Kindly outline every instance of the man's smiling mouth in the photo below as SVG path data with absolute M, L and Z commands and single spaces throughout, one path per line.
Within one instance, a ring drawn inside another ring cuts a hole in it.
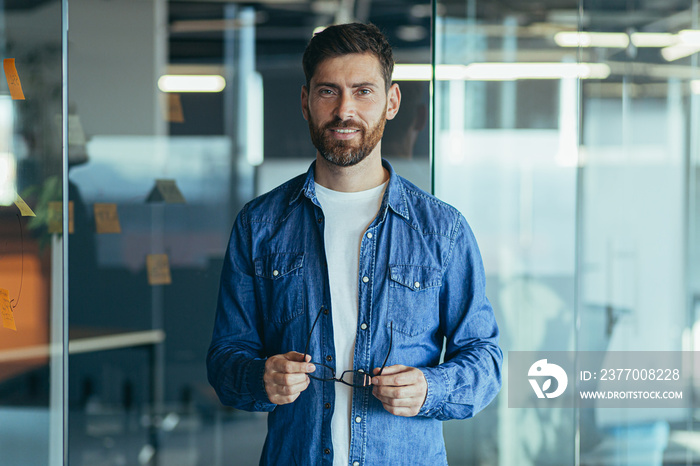
M 356 129 L 333 129 L 332 131 L 343 134 L 348 134 L 360 131 Z

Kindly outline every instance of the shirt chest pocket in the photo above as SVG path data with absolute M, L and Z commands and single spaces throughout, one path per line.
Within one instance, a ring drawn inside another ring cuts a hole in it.
M 278 323 L 285 323 L 300 315 L 303 311 L 302 295 L 303 279 L 303 263 L 304 255 L 299 253 L 276 253 L 260 257 L 255 259 L 256 286 L 264 317 L 266 321 Z
M 395 330 L 408 335 L 413 336 L 437 327 L 439 323 L 439 294 L 441 283 L 441 271 L 437 268 L 409 265 L 390 265 L 388 314 Z

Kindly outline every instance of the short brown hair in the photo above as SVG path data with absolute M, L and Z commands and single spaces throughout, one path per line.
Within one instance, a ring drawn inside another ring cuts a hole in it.
M 307 89 L 319 63 L 327 59 L 354 53 L 370 53 L 378 57 L 387 92 L 391 85 L 394 61 L 391 47 L 383 33 L 374 24 L 350 23 L 349 24 L 333 25 L 314 35 L 306 47 L 302 61 Z

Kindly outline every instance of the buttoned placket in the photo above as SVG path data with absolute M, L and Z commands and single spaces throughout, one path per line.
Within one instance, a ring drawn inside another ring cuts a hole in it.
M 376 246 L 376 219 L 363 236 L 360 247 L 359 268 L 359 291 L 358 328 L 354 354 L 353 365 L 355 370 L 371 373 L 371 337 L 372 323 L 371 316 L 374 276 L 374 265 Z M 351 427 L 350 459 L 353 465 L 363 464 L 367 442 L 366 418 L 369 407 L 369 398 L 371 394 L 371 388 L 353 390 Z
M 324 279 L 323 302 L 320 309 L 322 313 L 321 319 L 318 324 L 321 336 L 321 341 L 318 358 L 326 365 L 335 368 L 334 357 L 335 350 L 332 344 L 333 329 L 330 305 L 330 295 L 327 260 L 325 253 L 324 228 L 325 224 L 323 212 L 315 196 L 311 201 L 314 205 L 313 210 L 316 219 L 316 223 L 321 244 L 321 249 Z M 323 420 L 321 446 L 320 444 L 322 464 L 332 465 L 333 452 L 332 443 L 331 423 L 335 399 L 334 384 L 322 383 L 322 414 Z M 307 303 L 313 307 L 315 303 Z

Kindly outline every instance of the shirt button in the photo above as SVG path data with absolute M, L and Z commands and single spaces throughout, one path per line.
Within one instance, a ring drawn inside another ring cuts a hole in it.
M 279 275 L 279 271 L 277 270 L 273 270 L 273 273 L 272 273 L 275 277 Z
M 367 329 L 367 325 L 366 323 L 362 323 L 360 327 L 361 327 L 362 330 L 366 330 Z
M 416 288 L 420 288 L 420 282 L 416 281 L 414 284 L 415 289 Z
M 319 224 L 323 222 L 323 218 L 319 217 L 317 220 Z
M 360 423 L 362 420 L 363 419 L 359 416 L 355 418 L 355 422 L 358 423 Z
M 371 232 L 368 232 L 366 236 L 367 236 L 367 238 L 371 239 L 373 236 Z
M 330 454 L 331 450 L 329 448 L 325 448 L 327 449 L 324 449 L 324 453 L 326 454 Z
M 366 372 L 362 369 L 358 369 L 358 372 L 362 373 Z
M 363 282 L 366 283 L 370 280 L 369 279 L 367 276 L 364 276 L 362 279 Z
M 331 405 L 330 403 L 325 403 L 324 405 L 325 409 L 330 409 Z
M 327 355 L 329 356 L 326 356 L 326 360 L 329 361 L 329 362 L 333 360 L 333 357 L 331 355 Z
M 327 308 L 323 308 L 323 311 L 324 315 L 328 315 L 329 311 Z
M 355 461 L 351 464 L 353 464 L 353 466 L 358 466 L 361 464 L 357 461 Z

